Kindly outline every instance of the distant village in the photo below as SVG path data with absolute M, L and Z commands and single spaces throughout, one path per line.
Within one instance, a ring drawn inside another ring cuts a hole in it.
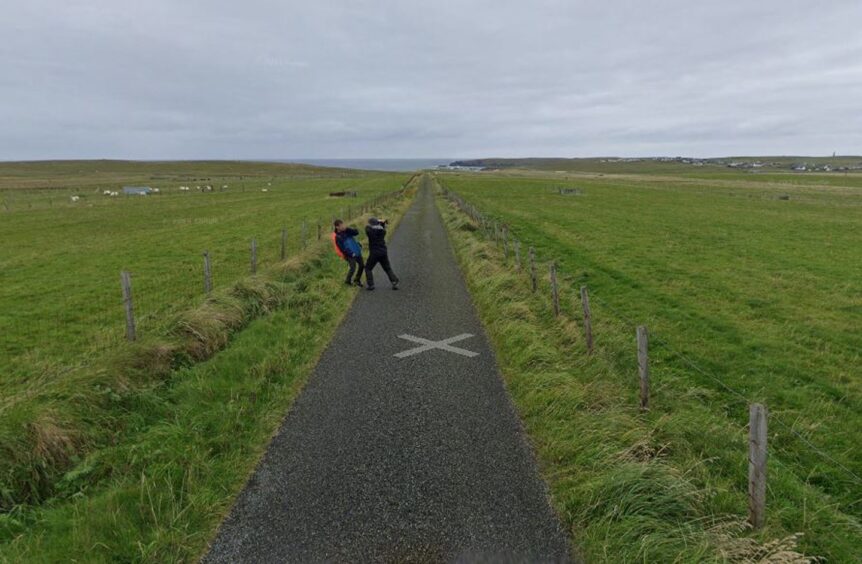
M 854 163 L 855 157 L 844 157 L 835 162 L 830 162 L 825 159 L 816 158 L 812 161 L 800 156 L 798 162 L 795 157 L 781 157 L 780 161 L 763 158 L 702 158 L 678 156 L 674 157 L 641 157 L 585 159 L 570 159 L 575 161 L 589 161 L 605 163 L 646 163 L 653 162 L 682 164 L 696 167 L 711 166 L 745 170 L 752 173 L 772 171 L 791 171 L 800 173 L 811 172 L 835 172 L 862 171 L 862 159 Z M 445 164 L 437 165 L 439 170 L 476 172 L 535 165 L 544 163 L 546 166 L 553 163 L 565 161 L 569 159 L 537 158 L 535 159 L 482 159 L 460 160 Z
M 755 170 L 764 168 L 779 169 L 787 169 L 797 172 L 837 172 L 862 170 L 862 162 L 852 165 L 834 165 L 826 163 L 816 163 L 800 161 L 791 163 L 774 161 L 746 160 L 735 160 L 723 158 L 694 158 L 677 156 L 673 157 L 623 158 L 615 158 L 601 159 L 601 162 L 608 163 L 656 162 L 677 163 L 695 166 L 703 166 L 707 165 L 724 166 L 730 168 Z

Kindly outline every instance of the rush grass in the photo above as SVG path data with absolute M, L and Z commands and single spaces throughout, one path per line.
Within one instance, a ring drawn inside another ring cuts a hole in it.
M 405 179 L 405 174 L 313 174 L 302 169 L 293 177 L 232 179 L 216 177 L 204 164 L 198 173 L 207 181 L 159 180 L 160 195 L 111 198 L 91 189 L 74 204 L 64 197 L 62 206 L 14 209 L 0 216 L 0 283 L 4 290 L 0 298 L 0 383 L 3 387 L 0 410 L 20 394 L 39 393 L 40 389 L 122 340 L 125 323 L 119 284 L 120 270 L 131 271 L 139 333 L 160 333 L 173 315 L 199 303 L 203 296 L 203 251 L 209 251 L 214 289 L 225 288 L 250 272 L 250 241 L 256 238 L 258 266 L 262 267 L 280 260 L 282 228 L 286 230 L 286 254 L 291 257 L 302 249 L 303 223 L 308 240 L 316 240 L 318 220 L 326 228 L 332 218 L 377 195 L 397 189 Z M 14 191 L 19 200 L 39 200 L 39 191 L 18 189 Z M 329 198 L 330 191 L 357 190 L 359 198 Z M 215 192 L 197 192 L 194 186 L 213 183 Z M 85 172 L 99 163 L 80 163 Z M 179 185 L 191 185 L 191 192 L 179 191 Z
M 637 373 L 633 326 L 615 316 L 619 312 L 652 322 L 665 310 L 676 319 L 659 327 L 682 327 L 681 316 L 703 322 L 710 337 L 726 326 L 723 314 L 713 321 L 688 298 L 673 304 L 650 284 L 649 274 L 671 282 L 668 292 L 684 287 L 699 293 L 714 289 L 715 279 L 695 291 L 695 284 L 706 279 L 696 271 L 684 278 L 682 257 L 665 266 L 642 250 L 632 229 L 606 225 L 600 235 L 588 227 L 607 222 L 594 207 L 575 222 L 570 211 L 582 196 L 554 196 L 549 182 L 532 180 L 525 186 L 510 178 L 448 177 L 445 184 L 509 222 L 516 234 L 538 247 L 540 258 L 554 257 L 561 263 L 564 317 L 552 319 L 545 260 L 540 263 L 540 291 L 531 295 L 527 275 L 503 260 L 502 249 L 488 243 L 465 217 L 444 206 L 455 247 L 499 357 L 511 392 L 537 448 L 556 505 L 589 561 L 636 561 L 759 560 L 769 542 L 781 542 L 800 532 L 799 551 L 838 562 L 851 561 L 862 551 L 862 530 L 854 507 L 859 498 L 848 477 L 802 450 L 784 430 L 772 425 L 770 467 L 767 528 L 759 535 L 740 534 L 746 512 L 747 406 L 683 364 L 679 358 L 653 346 L 653 408 L 645 415 L 637 411 Z M 772 399 L 785 393 L 798 400 L 809 394 L 806 413 L 792 412 L 799 430 L 815 429 L 802 423 L 826 417 L 858 418 L 858 412 L 825 403 L 816 390 L 802 389 L 780 371 L 780 357 L 772 359 Z M 633 300 L 630 309 L 622 299 L 613 300 L 613 311 L 593 300 L 594 324 L 599 352 L 587 357 L 581 333 L 577 286 L 584 282 L 606 291 L 630 284 L 636 287 L 621 295 Z M 850 464 L 855 454 L 844 441 L 858 440 L 859 427 L 837 425 L 826 429 L 815 438 Z M 682 331 L 712 354 L 730 354 L 733 346 Z M 743 344 L 718 373 L 725 378 L 734 362 L 752 361 Z M 838 345 L 848 338 L 839 335 L 835 348 L 838 374 L 851 368 Z M 586 243 L 604 236 L 603 247 L 614 247 L 616 255 L 599 255 Z M 643 276 L 637 279 L 623 278 L 613 267 L 627 263 Z M 800 406 L 771 402 L 785 416 Z M 634 190 L 608 186 L 618 200 Z M 663 201 L 647 191 L 637 202 L 642 208 L 650 198 Z M 841 385 L 842 379 L 821 377 L 825 386 Z M 626 213 L 619 206 L 606 212 L 611 219 Z M 753 361 L 769 366 L 765 348 Z M 712 370 L 723 365 L 712 361 L 704 364 Z M 672 266 L 675 276 L 668 280 L 665 270 Z M 763 389 L 750 383 L 741 390 Z M 702 212 L 720 218 L 714 208 Z
M 111 170 L 111 179 L 126 178 L 117 174 L 158 174 L 163 193 L 146 197 L 110 198 L 91 190 L 77 205 L 25 208 L 2 212 L 0 260 L 0 383 L 0 512 L 18 504 L 37 504 L 51 496 L 55 482 L 80 454 L 111 439 L 119 424 L 105 425 L 103 409 L 128 391 L 163 377 L 170 370 L 208 357 L 223 346 L 234 331 L 279 300 L 282 289 L 262 278 L 243 279 L 249 272 L 249 241 L 257 237 L 259 270 L 280 265 L 281 227 L 288 229 L 286 256 L 295 257 L 302 253 L 302 222 L 306 222 L 308 243 L 317 248 L 317 219 L 326 229 L 330 218 L 398 187 L 407 179 L 405 174 L 384 174 L 236 163 L 193 163 L 115 164 L 78 162 L 69 164 L 25 163 L 22 178 L 50 175 L 53 182 L 72 182 Z M 131 269 L 139 342 L 129 347 L 123 337 L 124 324 L 118 274 L 121 269 Z M 201 252 L 206 248 L 212 256 L 214 291 L 208 298 L 203 292 Z M 177 184 L 215 184 L 215 192 L 180 192 Z M 15 190 L 18 200 L 39 199 L 41 192 L 19 187 Z M 360 198 L 329 198 L 329 191 L 358 189 Z M 0 187 L 10 180 L 5 175 L 15 164 L 0 164 Z M 187 175 L 168 180 L 160 176 L 173 169 Z M 231 174 L 246 175 L 240 183 L 219 175 Z M 264 176 L 275 171 L 296 176 Z
M 502 249 L 487 241 L 479 228 L 444 200 L 441 204 L 455 251 L 493 344 L 509 391 L 535 447 L 556 508 L 572 536 L 574 549 L 593 562 L 808 562 L 808 555 L 823 556 L 834 562 L 853 561 L 862 550 L 862 529 L 856 517 L 843 511 L 832 496 L 774 456 L 770 463 L 767 527 L 756 534 L 747 530 L 747 442 L 745 414 L 726 409 L 720 392 L 694 381 L 668 357 L 653 358 L 653 408 L 646 414 L 638 410 L 634 331 L 601 312 L 593 321 L 598 344 L 595 355 L 587 355 L 578 316 L 572 302 L 576 279 L 563 280 L 566 309 L 559 319 L 552 316 L 546 274 L 537 293 L 531 293 L 527 272 L 517 270 L 512 257 L 505 261 Z
M 124 371 L 79 383 L 100 391 L 102 396 L 86 398 L 84 406 L 63 405 L 67 413 L 76 406 L 82 415 L 92 409 L 89 419 L 77 420 L 79 437 L 103 428 L 107 432 L 89 436 L 90 450 L 74 452 L 40 504 L 17 504 L 0 517 L 0 562 L 113 561 L 180 562 L 198 559 L 237 492 L 246 479 L 357 292 L 342 283 L 344 263 L 336 259 L 325 241 L 302 254 L 243 280 L 178 317 L 170 335 L 129 348 L 119 363 Z M 410 192 L 376 212 L 398 218 L 409 203 Z
M 830 495 L 843 511 L 862 520 L 862 393 L 862 382 L 856 373 L 862 359 L 862 193 L 851 186 L 815 187 L 751 184 L 741 180 L 734 186 L 677 185 L 660 180 L 631 182 L 614 179 L 577 180 L 565 184 L 579 190 L 580 195 L 559 195 L 555 180 L 463 176 L 446 178 L 447 184 L 492 216 L 508 223 L 514 234 L 535 247 L 545 274 L 549 260 L 555 260 L 566 279 L 564 306 L 575 309 L 578 285 L 588 284 L 598 320 L 616 319 L 633 336 L 635 324 L 647 325 L 653 337 L 652 356 L 664 364 L 663 370 L 686 375 L 687 387 L 708 389 L 714 408 L 741 422 L 747 421 L 747 402 L 765 402 L 771 413 L 770 452 L 802 478 Z M 662 385 L 664 374 L 657 374 L 656 385 Z

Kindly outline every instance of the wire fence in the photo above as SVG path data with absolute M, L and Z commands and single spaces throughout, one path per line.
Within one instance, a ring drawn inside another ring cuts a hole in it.
M 15 280 L 11 271 L 4 272 L 1 280 L 6 290 L 18 298 L 18 306 L 0 311 L 0 359 L 6 368 L 6 381 L 22 387 L 34 386 L 89 362 L 103 351 L 129 339 L 129 321 L 134 325 L 133 337 L 163 334 L 178 314 L 204 299 L 209 292 L 230 286 L 242 278 L 295 256 L 327 236 L 336 217 L 346 220 L 359 217 L 402 195 L 412 178 L 398 189 L 363 200 L 331 200 L 318 216 L 286 219 L 261 230 L 258 222 L 253 236 L 244 238 L 234 230 L 215 229 L 211 231 L 213 242 L 208 248 L 192 253 L 167 245 L 146 250 L 134 268 L 126 269 L 120 258 L 115 269 L 88 272 L 86 265 L 45 287 L 38 281 Z M 129 301 L 124 294 L 120 275 L 128 271 Z M 79 279 L 100 280 L 95 289 L 92 284 L 75 284 Z M 131 301 L 131 322 L 126 304 Z
M 505 259 L 513 258 L 518 268 L 527 274 L 534 291 L 538 290 L 541 278 L 536 265 L 542 263 L 549 263 L 548 286 L 542 289 L 548 291 L 551 311 L 556 315 L 569 315 L 560 304 L 561 279 L 566 278 L 555 259 L 539 258 L 534 247 L 517 237 L 502 219 L 490 216 L 449 188 L 437 178 L 445 197 L 478 226 L 478 230 L 486 239 L 494 241 L 502 250 Z M 686 368 L 709 380 L 734 399 L 751 406 L 761 406 L 750 398 L 715 375 L 654 331 L 649 331 L 649 346 L 655 345 L 664 349 L 671 358 L 676 358 Z M 592 348 L 592 315 L 589 302 L 593 301 L 612 314 L 627 331 L 637 332 L 639 337 L 642 329 L 646 338 L 646 328 L 584 285 L 581 289 L 581 301 L 585 311 L 579 316 L 586 333 L 586 342 L 590 353 Z M 833 456 L 819 447 L 779 416 L 770 413 L 769 420 L 796 439 L 803 448 L 845 474 L 855 484 L 862 485 L 862 477 Z M 645 378 L 648 393 L 649 380 L 648 367 L 644 375 L 644 359 L 640 358 L 642 343 L 639 342 L 638 361 L 643 387 Z M 749 515 L 749 519 L 754 526 L 762 525 L 762 516 Z M 790 469 L 776 458 L 773 459 L 783 467 Z M 765 443 L 762 461 L 765 466 Z M 765 488 L 765 476 L 761 487 Z M 642 390 L 641 401 L 645 400 Z M 752 417 L 752 428 L 755 421 Z

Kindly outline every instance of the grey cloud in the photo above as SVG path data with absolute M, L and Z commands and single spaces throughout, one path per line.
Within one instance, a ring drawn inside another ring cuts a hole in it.
M 655 2 L 483 1 L 398 2 L 394 1 L 169 1 L 37 0 L 5 7 L 0 29 L 0 159 L 71 157 L 228 158 L 473 156 L 800 153 L 862 153 L 862 35 L 857 33 L 862 7 L 857 0 L 837 0 L 815 6 L 799 0 L 707 3 L 673 0 Z

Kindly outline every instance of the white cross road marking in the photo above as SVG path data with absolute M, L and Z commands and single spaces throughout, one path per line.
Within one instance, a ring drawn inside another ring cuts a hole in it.
M 475 335 L 466 333 L 438 341 L 434 341 L 406 334 L 399 335 L 398 338 L 421 344 L 421 346 L 411 349 L 393 355 L 398 358 L 403 358 L 424 352 L 430 350 L 436 349 L 443 350 L 468 357 L 474 357 L 480 355 L 478 353 L 457 347 L 449 346 L 453 343 L 473 337 Z

